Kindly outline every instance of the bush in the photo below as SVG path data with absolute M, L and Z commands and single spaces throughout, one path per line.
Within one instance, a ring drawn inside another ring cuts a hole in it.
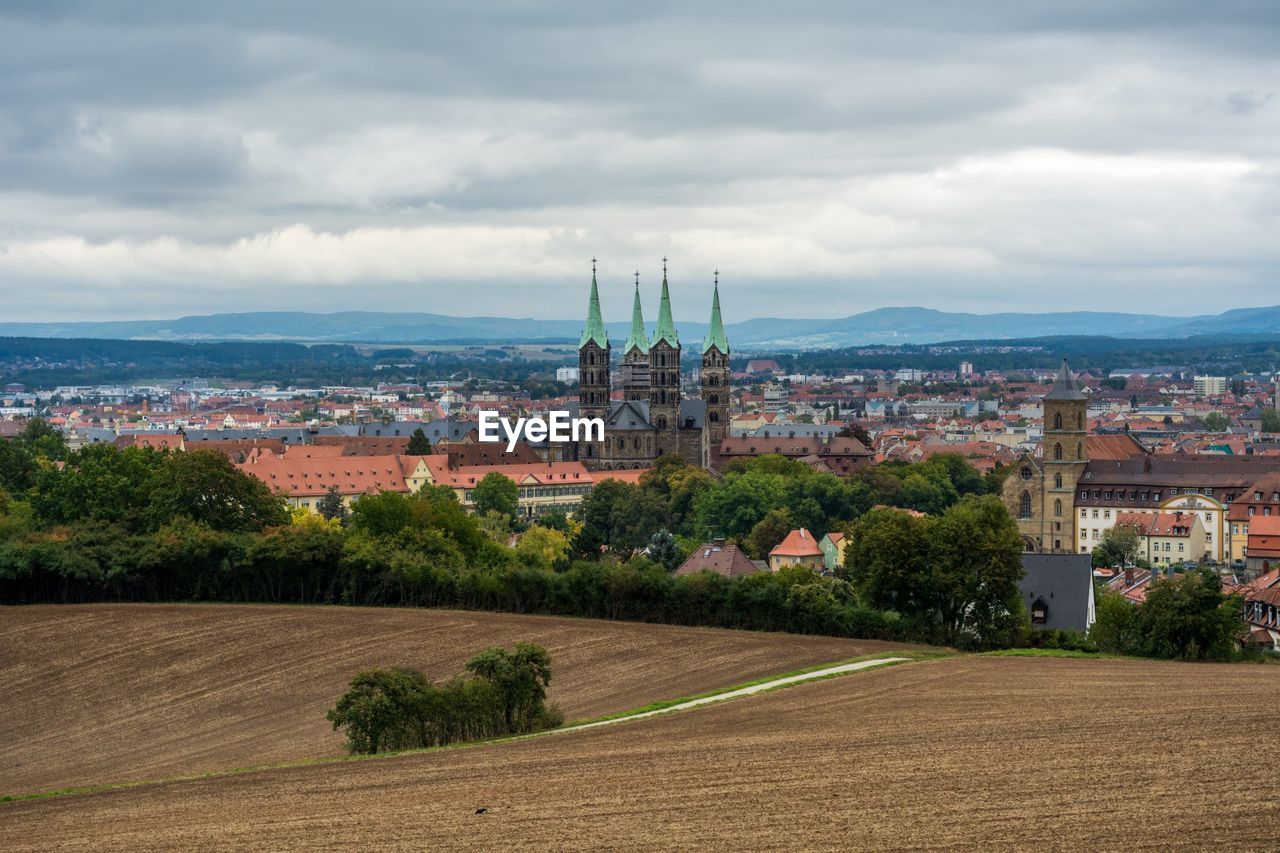
M 335 730 L 345 730 L 349 751 L 362 754 L 435 746 L 553 728 L 563 724 L 563 715 L 557 707 L 545 704 L 546 692 L 551 676 L 551 661 L 544 647 L 520 641 L 511 651 L 496 646 L 480 653 L 465 664 L 470 677 L 458 676 L 440 685 L 432 684 L 420 671 L 401 668 L 361 672 L 352 679 L 348 689 L 325 715 Z

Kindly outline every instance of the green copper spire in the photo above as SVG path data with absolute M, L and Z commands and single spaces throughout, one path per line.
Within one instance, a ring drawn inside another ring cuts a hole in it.
M 647 354 L 649 350 L 649 341 L 644 325 L 639 287 L 639 272 L 636 271 L 636 285 L 630 334 L 623 348 L 623 353 L 629 353 L 633 348 L 638 348 L 641 353 Z
M 593 273 L 589 303 L 587 323 L 581 337 L 579 347 L 585 346 L 589 342 L 593 341 L 602 348 L 608 347 L 607 332 L 603 323 L 599 300 L 596 276 L 596 261 L 593 257 Z
M 718 292 L 718 269 L 715 273 L 715 283 L 713 293 L 713 301 L 710 325 L 704 340 L 702 350 L 704 354 L 714 347 L 718 349 L 721 354 L 727 355 L 729 351 L 727 339 L 722 322 L 720 304 Z
M 672 348 L 679 348 L 678 336 L 674 324 L 670 302 L 667 278 L 667 260 L 664 256 L 663 263 L 663 278 L 658 321 L 652 342 L 654 346 L 665 340 Z

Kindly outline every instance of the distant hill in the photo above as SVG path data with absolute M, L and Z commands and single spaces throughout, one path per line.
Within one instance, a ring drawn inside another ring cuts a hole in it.
M 835 320 L 760 318 L 727 325 L 730 342 L 738 348 L 813 349 L 878 344 L 919 344 L 958 340 L 995 340 L 1055 335 L 1099 335 L 1136 338 L 1181 338 L 1202 335 L 1269 334 L 1280 330 L 1280 306 L 1228 310 L 1222 314 L 1187 317 L 1102 312 L 1012 313 L 980 314 L 946 312 L 917 307 L 882 308 Z M 272 312 L 216 314 L 165 320 L 35 323 L 0 323 L 0 336 L 131 339 L 179 341 L 270 341 L 402 343 L 576 342 L 582 327 L 581 320 L 541 320 L 495 317 L 460 317 L 423 313 L 385 313 L 354 311 L 336 313 Z M 707 324 L 689 322 L 677 326 L 684 341 L 700 341 Z M 627 337 L 627 323 L 608 324 L 609 334 L 621 343 Z

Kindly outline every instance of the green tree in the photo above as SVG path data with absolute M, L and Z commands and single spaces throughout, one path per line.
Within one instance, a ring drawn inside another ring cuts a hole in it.
M 570 543 L 565 533 L 560 530 L 537 525 L 533 525 L 521 535 L 514 549 L 518 561 L 525 565 L 534 566 L 547 570 L 551 570 L 563 567 L 570 549 Z
M 41 418 L 34 418 L 29 420 L 17 440 L 28 448 L 35 457 L 58 461 L 65 458 L 67 450 L 64 434 Z
M 1244 632 L 1242 601 L 1238 596 L 1224 596 L 1220 577 L 1209 568 L 1203 568 L 1168 578 L 1157 579 L 1150 584 L 1139 612 L 1145 652 L 1156 657 L 1191 659 L 1226 659 L 1233 653 L 1236 639 Z
M 335 486 L 331 486 L 326 493 L 317 503 L 316 507 L 318 514 L 324 518 L 344 523 L 349 519 L 350 511 L 342 497 Z
M 790 510 L 785 507 L 779 507 L 768 512 L 752 529 L 745 540 L 746 548 L 753 559 L 767 559 L 770 553 L 790 532 L 794 527 L 794 521 Z
M 490 511 L 498 512 L 513 520 L 517 518 L 519 510 L 519 489 L 514 480 L 503 474 L 493 471 L 480 480 L 472 490 L 472 501 L 476 513 L 482 515 Z
M 1016 617 L 1021 607 L 1018 583 L 1024 573 L 1021 562 L 1022 540 L 1016 524 L 997 496 L 967 496 L 929 525 L 930 585 L 936 611 L 942 625 L 958 640 L 971 635 L 982 645 L 1001 645 L 1007 643 L 1017 628 Z
M 1129 524 L 1118 524 L 1104 531 L 1100 544 L 1093 550 L 1093 566 L 1098 567 L 1124 567 L 1134 565 L 1137 558 L 1142 538 L 1137 528 Z
M 86 446 L 68 455 L 63 466 L 41 465 L 37 471 L 31 497 L 33 509 L 41 520 L 49 524 L 64 524 L 91 518 L 122 524 L 131 531 L 158 527 L 165 519 L 154 522 L 149 521 L 158 472 L 164 463 L 165 455 L 151 449 L 133 447 L 121 448 L 105 444 Z
M 518 642 L 511 651 L 498 647 L 492 647 L 475 656 L 466 663 L 466 670 L 497 685 L 501 693 L 507 730 L 511 732 L 527 732 L 537 727 L 545 713 L 546 689 L 551 681 L 551 661 L 546 649 L 539 645 L 526 642 Z
M 270 526 L 288 523 L 289 517 L 284 499 L 271 491 L 264 482 L 241 471 L 222 453 L 209 450 L 197 450 L 188 452 L 168 454 L 152 479 L 149 515 L 153 524 L 157 526 L 181 514 L 218 531 L 256 531 Z
M 1280 432 L 1280 415 L 1274 407 L 1263 408 L 1261 419 L 1261 431 L 1265 433 L 1276 433 Z
M 583 525 L 573 540 L 573 553 L 580 558 L 594 560 L 599 558 L 603 549 L 612 545 L 614 511 L 615 505 L 625 501 L 634 487 L 614 479 L 607 479 L 597 484 L 585 497 L 579 507 L 576 517 Z
M 1101 651 L 1113 654 L 1131 655 L 1139 653 L 1142 647 L 1142 634 L 1137 607 L 1118 593 L 1108 591 L 1100 594 L 1097 600 L 1095 621 L 1089 630 L 1088 638 L 1096 644 Z
M 1224 432 L 1230 427 L 1230 420 L 1226 415 L 1220 412 L 1214 411 L 1205 416 L 1204 423 L 1206 430 L 1210 432 Z
M 928 521 L 897 509 L 877 508 L 870 511 L 852 526 L 843 569 L 838 574 L 850 581 L 866 603 L 876 608 L 906 614 L 922 614 L 932 609 L 932 592 L 929 587 Z
M 372 670 L 359 673 L 351 680 L 349 687 L 326 716 L 335 730 L 345 729 L 349 748 L 353 753 L 376 754 L 382 749 L 393 749 L 401 747 L 407 731 L 413 728 L 414 707 L 418 699 L 418 692 L 426 681 L 422 674 L 406 670 Z
M 683 561 L 683 557 L 674 535 L 664 528 L 655 532 L 648 543 L 648 557 L 669 571 L 675 571 Z
M 407 455 L 430 455 L 434 452 L 430 440 L 421 427 L 414 429 L 405 451 Z

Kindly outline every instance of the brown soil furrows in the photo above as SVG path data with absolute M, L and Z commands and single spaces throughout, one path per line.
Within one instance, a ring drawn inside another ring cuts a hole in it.
M 787 671 L 901 647 L 884 643 L 560 618 L 436 610 L 208 605 L 88 605 L 0 608 L 0 795 L 181 775 L 340 754 L 343 742 L 323 718 L 354 672 L 367 667 L 414 666 L 439 679 L 460 671 L 465 659 L 486 646 L 529 640 L 543 643 L 553 656 L 552 697 L 572 720 L 704 692 Z
M 862 849 L 941 847 L 1088 849 L 1271 849 L 1280 819 L 1269 755 L 1280 682 L 1273 667 L 1036 658 L 964 658 L 918 662 L 836 678 L 666 716 L 547 738 L 367 761 L 277 770 L 0 806 L 0 847 L 212 848 L 523 849 L 571 848 Z

